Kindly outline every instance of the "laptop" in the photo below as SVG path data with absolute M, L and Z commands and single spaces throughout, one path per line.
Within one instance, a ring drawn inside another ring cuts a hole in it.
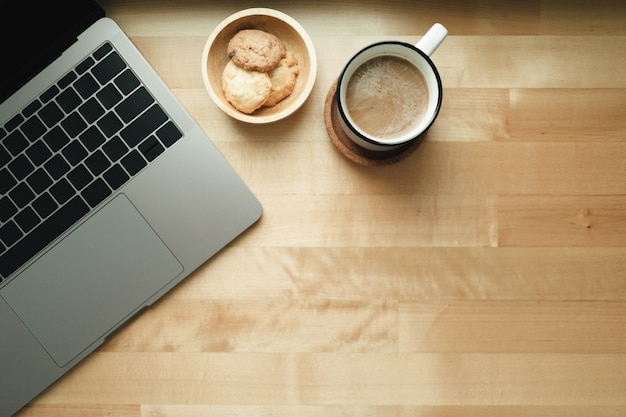
M 0 417 L 14 414 L 99 346 L 120 327 L 167 292 L 262 217 L 262 207 L 254 195 L 121 30 L 94 0 L 0 0 L 0 31 L 2 46 L 0 122 Z

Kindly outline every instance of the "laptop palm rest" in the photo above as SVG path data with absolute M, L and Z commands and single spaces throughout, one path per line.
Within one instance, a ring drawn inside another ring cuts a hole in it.
M 147 303 L 149 296 L 155 294 L 183 270 L 182 266 L 124 194 L 118 196 L 34 263 L 4 289 L 3 297 L 59 366 L 64 366 L 93 344 L 94 340 L 101 340 L 130 317 L 129 311 L 137 312 L 136 307 Z

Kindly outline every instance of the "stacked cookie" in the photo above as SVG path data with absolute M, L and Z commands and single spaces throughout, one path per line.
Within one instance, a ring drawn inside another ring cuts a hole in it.
M 227 100 L 239 111 L 250 114 L 262 107 L 271 107 L 290 95 L 294 88 L 299 70 L 298 62 L 289 52 L 281 40 L 273 34 L 257 29 L 245 29 L 236 33 L 229 42 L 228 47 L 229 60 L 222 74 L 222 89 Z

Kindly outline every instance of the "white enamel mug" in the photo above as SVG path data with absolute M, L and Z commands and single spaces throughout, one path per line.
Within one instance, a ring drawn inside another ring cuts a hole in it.
M 342 71 L 338 79 L 336 99 L 339 111 L 341 128 L 350 139 L 358 145 L 367 149 L 377 151 L 387 151 L 407 145 L 418 139 L 418 137 L 428 130 L 435 120 L 439 112 L 442 101 L 442 84 L 438 71 L 430 57 L 447 36 L 448 30 L 442 25 L 436 22 L 416 45 L 398 41 L 385 41 L 372 44 L 362 49 L 350 59 Z M 391 137 L 376 136 L 367 132 L 355 122 L 350 113 L 350 109 L 347 103 L 348 87 L 352 76 L 366 63 L 372 59 L 388 56 L 404 59 L 413 65 L 416 71 L 420 71 L 424 78 L 428 96 L 426 108 L 420 120 L 414 120 L 408 130 Z

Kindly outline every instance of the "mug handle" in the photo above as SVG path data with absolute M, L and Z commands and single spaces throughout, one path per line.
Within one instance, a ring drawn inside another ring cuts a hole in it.
M 415 46 L 427 55 L 429 56 L 433 54 L 446 37 L 448 33 L 447 29 L 443 25 L 439 23 L 435 23 L 421 39 Z

